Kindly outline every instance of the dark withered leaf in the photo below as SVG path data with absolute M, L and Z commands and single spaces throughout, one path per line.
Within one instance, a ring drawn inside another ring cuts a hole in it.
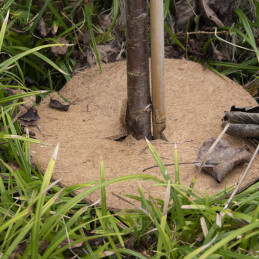
M 197 1 L 195 0 L 191 0 L 187 1 L 185 0 L 181 0 L 175 4 L 176 25 L 176 30 L 179 31 L 185 31 L 188 24 L 190 26 L 191 23 L 193 23 L 193 20 L 197 11 Z
M 259 113 L 259 106 L 253 107 L 240 107 L 232 106 L 230 111 L 236 112 L 240 111 L 238 112 L 254 113 Z
M 259 126 L 259 113 L 253 113 L 238 111 L 233 111 L 229 112 L 225 112 L 225 115 L 224 120 L 229 122 L 230 123 L 250 124 L 258 124 Z
M 230 123 L 230 124 L 226 132 L 228 134 L 237 136 L 242 137 L 253 138 L 258 139 L 259 137 L 259 106 L 245 108 L 247 107 L 240 107 L 232 106 L 230 110 L 230 112 L 225 112 L 225 116 L 224 116 L 222 125 L 223 127 L 227 124 L 225 123 Z
M 45 23 L 44 19 L 41 17 L 36 27 L 36 30 L 40 33 L 41 37 L 45 38 L 47 36 L 48 32 L 48 30 Z
M 202 169 L 211 175 L 220 183 L 224 178 L 226 176 L 232 171 L 234 167 L 250 161 L 252 154 L 250 150 L 247 146 L 240 148 L 233 148 L 229 145 L 228 141 L 220 140 L 213 151 L 207 159 Z M 210 138 L 204 142 L 200 149 L 197 161 L 197 166 L 200 166 L 207 153 L 209 149 L 216 140 L 215 138 Z
M 177 46 L 165 46 L 164 50 L 165 52 L 165 58 L 172 58 L 179 59 L 183 57 L 184 53 L 181 49 L 177 48 Z
M 40 118 L 38 115 L 37 110 L 32 108 L 32 109 L 29 110 L 23 115 L 18 119 L 21 126 L 25 127 L 32 126 L 36 126 L 37 124 L 37 120 L 41 119 Z
M 226 133 L 230 135 L 234 135 L 240 137 L 257 138 L 259 138 L 259 125 L 253 124 L 246 124 L 230 123 L 230 124 L 226 132 Z
M 112 41 L 104 45 L 97 45 L 99 56 L 102 62 L 107 63 L 116 62 L 119 55 L 121 51 L 121 47 L 119 42 L 115 40 L 116 41 Z M 97 59 L 95 53 L 92 48 L 88 48 L 85 54 L 87 58 L 87 62 L 88 62 L 90 66 L 97 64 Z
M 106 31 L 111 27 L 112 21 L 112 20 L 109 15 L 105 14 L 102 14 L 102 13 L 98 15 L 97 18 L 98 22 L 102 29 L 106 30 Z
M 199 7 L 201 11 L 202 15 L 205 20 L 204 23 L 205 21 L 206 26 L 215 26 L 215 25 L 219 27 L 226 25 L 231 25 L 233 21 L 233 14 L 235 1 L 233 0 L 227 0 L 229 1 L 223 0 L 216 0 L 218 1 L 212 0 L 199 0 Z
M 31 110 L 27 110 L 29 111 L 20 117 L 19 118 L 20 120 L 27 121 L 36 121 L 41 118 L 38 115 L 37 110 L 33 109 L 29 109 Z
M 37 125 L 37 121 L 31 120 L 33 121 L 20 120 L 19 118 L 19 124 L 24 127 L 35 126 Z
M 59 101 L 54 99 L 50 99 L 49 106 L 50 107 L 55 109 L 64 111 L 68 111 L 68 110 L 70 106 L 71 105 L 64 105 Z
M 53 46 L 52 45 L 51 50 L 54 55 L 54 56 L 58 57 L 59 56 L 63 56 L 67 54 L 68 48 L 68 41 L 64 38 L 66 37 L 62 37 L 58 39 L 59 43 L 64 44 L 66 45 L 60 46 Z

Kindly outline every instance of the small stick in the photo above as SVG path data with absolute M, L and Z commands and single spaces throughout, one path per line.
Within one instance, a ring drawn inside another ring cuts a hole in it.
M 191 162 L 181 162 L 177 164 L 180 165 L 188 165 L 195 164 L 199 164 L 202 162 L 200 161 L 193 161 Z M 156 165 L 143 169 L 143 172 L 148 170 L 149 169 L 150 169 L 158 167 L 158 165 Z M 205 163 L 202 165 L 218 165 L 219 163 L 220 162 L 213 163 L 209 162 L 211 163 Z M 172 163 L 168 164 L 163 164 L 166 166 L 174 166 L 175 164 L 176 163 Z

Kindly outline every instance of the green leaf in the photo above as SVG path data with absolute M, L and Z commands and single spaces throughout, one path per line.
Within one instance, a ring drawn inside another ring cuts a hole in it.
M 89 31 L 92 44 L 92 46 L 94 50 L 101 73 L 102 73 L 102 69 L 101 62 L 99 55 L 99 54 L 96 42 L 93 30 L 93 27 L 91 19 L 91 10 L 89 5 L 87 4 L 85 4 L 84 7 L 85 14 L 88 28 Z
M 4 20 L 2 24 L 2 25 L 0 33 L 0 53 L 2 50 L 2 46 L 3 42 L 6 29 L 9 16 L 9 9 Z

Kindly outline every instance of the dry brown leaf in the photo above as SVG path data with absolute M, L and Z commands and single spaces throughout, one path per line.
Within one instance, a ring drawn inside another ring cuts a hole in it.
M 35 126 L 37 124 L 37 120 L 41 119 L 40 118 L 38 115 L 37 110 L 33 108 L 32 108 L 29 110 L 23 115 L 19 117 L 19 121 L 20 125 L 26 127 L 31 126 Z
M 233 21 L 233 13 L 235 1 L 233 0 L 199 0 L 199 3 L 200 9 L 205 20 L 212 21 L 214 25 L 217 25 L 218 27 L 226 25 L 231 25 Z
M 165 58 L 174 58 L 178 59 L 183 57 L 184 54 L 182 50 L 177 48 L 178 47 L 172 46 L 165 46 L 164 48 L 165 54 Z
M 19 99 L 19 102 L 24 102 L 24 103 L 17 106 L 18 107 L 19 117 L 20 117 L 27 113 L 34 105 L 36 101 L 36 96 L 34 95 L 32 96 L 25 97 L 21 99 Z M 9 95 L 23 94 L 26 93 L 26 92 L 20 89 L 16 90 L 16 89 L 7 88 L 8 94 Z
M 63 44 L 67 44 L 63 46 L 55 46 L 51 47 L 51 50 L 54 55 L 54 56 L 58 57 L 59 56 L 63 56 L 67 54 L 68 47 L 67 43 L 68 45 L 68 41 L 63 37 L 62 37 L 58 39 L 59 43 Z
M 222 61 L 226 60 L 230 60 L 230 49 L 225 46 L 223 49 L 219 50 L 217 50 L 212 44 L 212 48 L 214 59 L 217 60 Z
M 225 112 L 225 116 L 224 116 L 222 125 L 223 127 L 226 123 L 230 123 L 230 125 L 227 131 L 225 132 L 228 134 L 237 136 L 242 137 L 255 138 L 259 138 L 259 106 L 257 106 L 252 108 L 248 108 L 238 107 L 232 106 L 230 112 Z
M 45 38 L 48 34 L 49 32 L 49 30 L 46 26 L 44 19 L 41 17 L 36 27 L 36 30 L 40 33 L 41 37 Z
M 232 148 L 227 141 L 221 139 L 211 154 L 206 161 L 202 169 L 213 176 L 220 183 L 224 178 L 226 176 L 232 171 L 234 167 L 249 162 L 252 156 L 250 149 L 246 146 L 242 148 Z M 210 138 L 204 142 L 200 150 L 197 161 L 198 161 L 197 165 L 200 165 L 204 158 L 207 152 L 212 145 L 216 139 L 214 138 Z
M 102 29 L 108 31 L 111 26 L 112 22 L 112 20 L 109 15 L 105 14 L 99 14 L 97 17 L 98 22 Z
M 181 0 L 175 4 L 176 25 L 176 30 L 179 31 L 185 31 L 187 24 L 188 24 L 192 23 L 195 16 L 195 14 L 197 11 L 197 1 L 195 0 L 191 0 L 187 1 L 185 0 Z
M 121 49 L 120 45 L 118 41 L 112 41 L 105 45 L 99 45 L 97 46 L 99 54 L 99 56 L 102 62 L 107 63 L 113 62 L 117 61 L 117 58 L 120 53 Z M 88 48 L 86 52 L 87 61 L 91 67 L 97 63 L 97 59 L 95 54 L 92 48 Z
M 224 25 L 220 19 L 218 17 L 214 10 L 212 9 L 211 8 L 209 4 L 210 2 L 210 0 L 200 0 L 200 5 L 202 9 L 203 13 L 206 17 L 208 19 L 212 21 L 219 27 L 224 26 Z
M 59 110 L 65 111 L 69 111 L 68 110 L 70 106 L 69 104 L 67 105 L 62 104 L 60 101 L 56 100 L 51 98 L 49 103 L 49 107 Z
M 236 111 L 238 112 L 225 112 L 225 115 L 224 120 L 229 122 L 232 123 L 249 124 L 255 124 L 259 125 L 259 113 L 255 113 L 243 112 Z
M 234 135 L 239 137 L 254 138 L 259 138 L 259 125 L 253 124 L 246 124 L 230 123 L 230 124 L 226 132 L 226 133 L 230 135 Z M 225 124 L 224 122 L 223 125 Z
M 91 39 L 89 30 L 87 30 L 87 31 L 83 33 L 80 37 L 80 40 L 82 40 L 83 44 L 88 45 L 90 43 Z

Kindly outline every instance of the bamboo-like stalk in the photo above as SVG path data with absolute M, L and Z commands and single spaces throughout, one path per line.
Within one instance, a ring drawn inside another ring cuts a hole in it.
M 162 133 L 166 126 L 166 119 L 165 98 L 164 75 L 164 23 L 163 4 L 163 0 L 151 0 L 150 3 L 151 30 L 151 72 L 152 94 L 152 101 L 153 109 L 152 113 L 153 133 L 153 138 L 158 139 L 162 137 Z

